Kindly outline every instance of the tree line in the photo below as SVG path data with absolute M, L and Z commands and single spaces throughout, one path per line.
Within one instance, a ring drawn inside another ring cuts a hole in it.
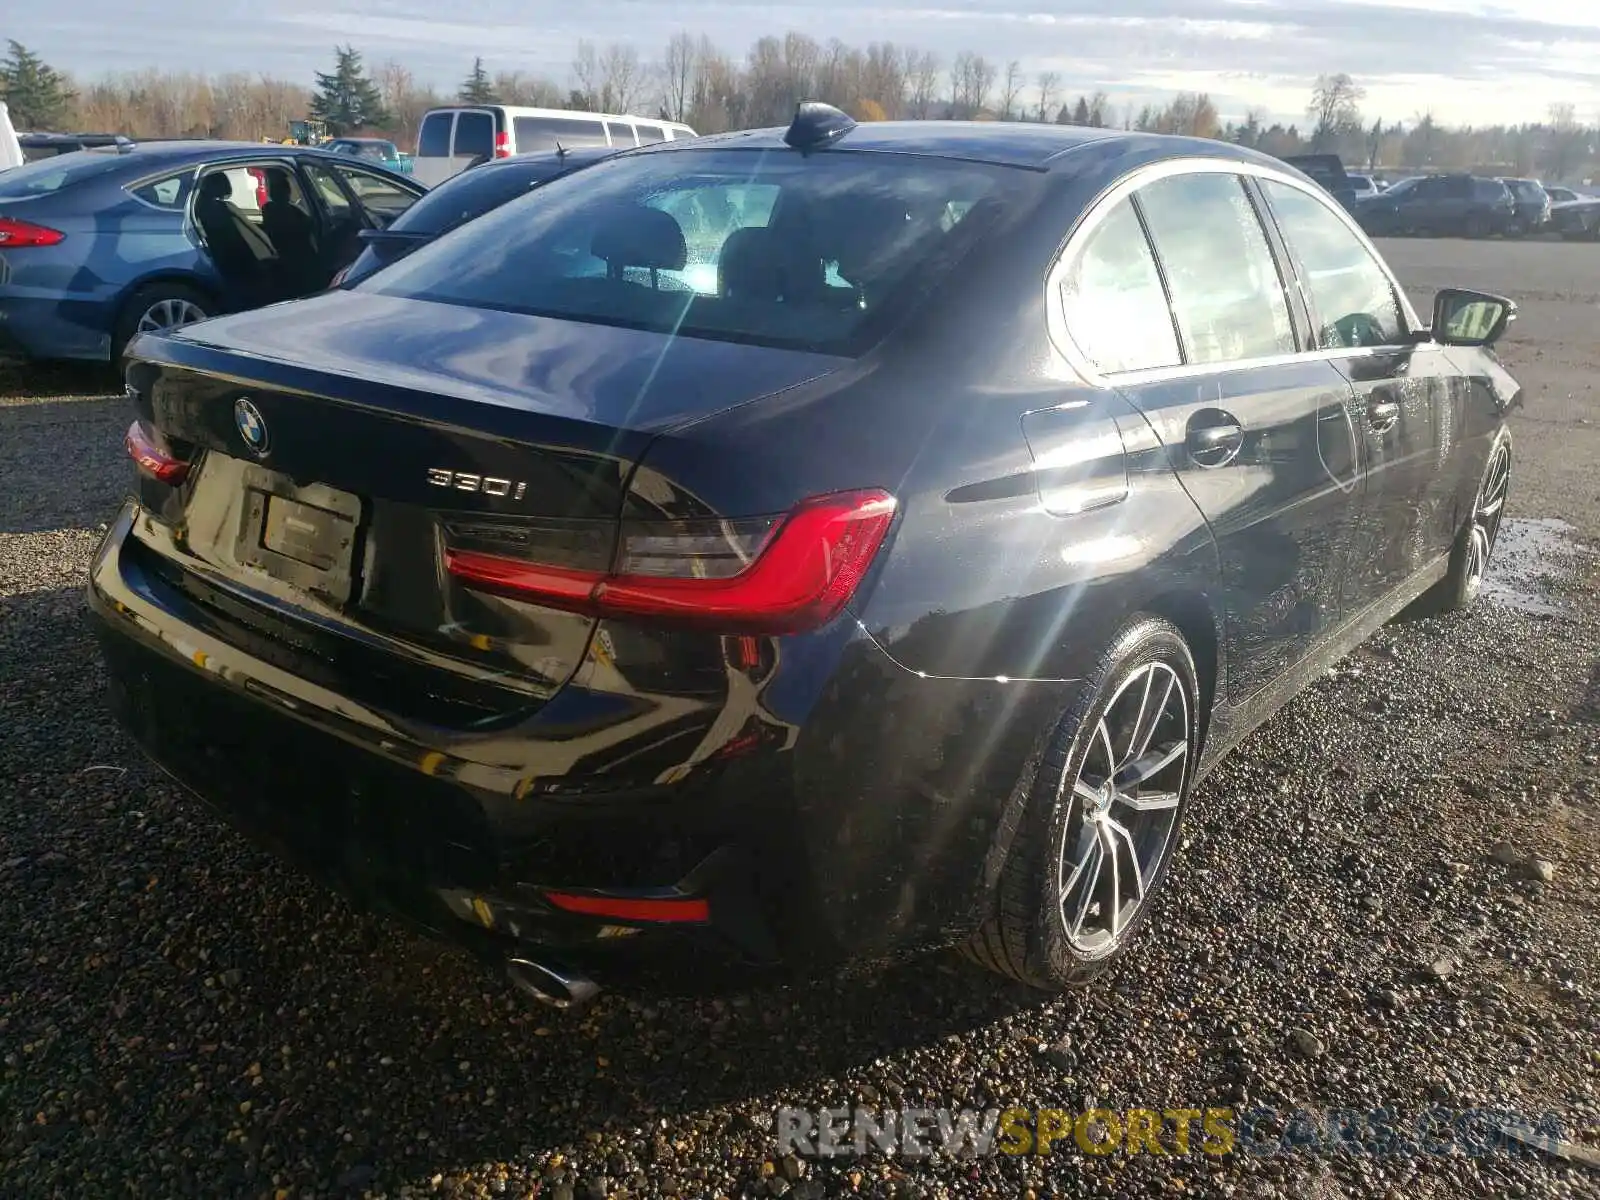
M 13 40 L 0 66 L 0 89 L 19 128 L 125 133 L 133 137 L 284 138 L 291 122 L 309 117 L 326 121 L 333 131 L 386 136 L 412 147 L 423 113 L 438 104 L 462 101 L 631 113 L 684 122 L 703 133 L 787 123 L 799 99 L 826 100 L 862 120 L 947 118 L 1033 121 L 1172 133 L 1233 141 L 1275 154 L 1336 153 L 1350 166 L 1407 170 L 1486 170 L 1566 181 L 1589 177 L 1600 137 L 1569 104 L 1552 105 L 1544 122 L 1448 128 L 1426 111 L 1395 119 L 1363 112 L 1364 90 L 1346 73 L 1317 78 L 1301 122 L 1270 121 L 1260 110 L 1225 121 L 1207 93 L 1181 92 L 1162 105 L 1118 105 L 1104 92 L 1074 95 L 1054 70 L 1028 74 L 1017 60 L 1000 63 L 966 51 L 947 61 L 930 52 L 885 41 L 856 47 L 795 32 L 759 38 L 742 58 L 729 55 L 706 35 L 675 34 L 655 59 L 646 60 L 632 44 L 579 42 L 565 82 L 524 71 L 488 71 L 479 56 L 452 91 L 421 83 L 403 63 L 390 59 L 370 68 L 355 47 L 337 47 L 330 72 L 318 72 L 310 85 L 263 75 L 145 71 L 110 75 L 80 83 Z

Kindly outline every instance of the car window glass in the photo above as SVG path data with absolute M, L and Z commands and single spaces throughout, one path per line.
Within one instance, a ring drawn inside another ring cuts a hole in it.
M 458 157 L 491 157 L 494 150 L 494 124 L 492 115 L 482 112 L 463 112 L 458 115 L 455 129 L 453 154 Z
M 571 149 L 580 147 L 608 145 L 604 123 L 599 120 L 578 118 L 516 117 L 513 122 L 517 154 L 555 150 L 559 142 L 560 148 Z
M 453 113 L 443 112 L 428 115 L 424 120 L 419 133 L 418 152 L 419 157 L 448 157 Z
M 335 219 L 349 216 L 352 210 L 351 204 L 330 167 L 321 163 L 309 162 L 304 166 L 313 186 L 324 206 Z
M 647 122 L 635 122 L 635 129 L 640 144 L 650 144 L 666 140 L 665 134 L 661 126 Z
M 132 194 L 144 202 L 158 208 L 178 210 L 185 206 L 193 176 L 189 171 L 146 183 L 131 190 Z
M 894 320 L 932 291 L 996 209 L 982 202 L 997 190 L 1019 185 L 1017 172 L 955 160 L 864 155 L 771 155 L 711 149 L 686 163 L 681 155 L 621 155 L 559 178 L 416 251 L 355 286 L 384 294 L 667 332 L 854 355 L 876 341 Z M 966 214 L 947 228 L 951 212 Z
M 364 207 L 391 219 L 408 209 L 416 198 L 412 193 L 389 180 L 370 172 L 348 167 L 340 167 L 340 173 Z
M 1399 343 L 1403 330 L 1400 308 L 1388 276 L 1350 228 L 1320 200 L 1298 189 L 1268 180 L 1261 182 L 1285 239 L 1293 253 L 1317 316 L 1319 348 L 1328 349 Z
M 1139 190 L 1137 196 L 1168 283 L 1187 361 L 1195 363 L 1223 362 L 1295 352 L 1296 346 L 1284 291 L 1266 236 L 1241 179 L 1227 174 L 1199 173 L 1161 179 Z
M 1150 247 L 1130 201 L 1124 199 L 1092 230 L 1059 283 L 1059 296 L 1067 333 L 1079 350 L 1102 373 L 1177 365 L 1181 359 L 1171 315 Z
M 616 122 L 606 122 L 605 127 L 610 137 L 612 146 L 623 147 L 636 146 L 638 142 L 630 125 Z

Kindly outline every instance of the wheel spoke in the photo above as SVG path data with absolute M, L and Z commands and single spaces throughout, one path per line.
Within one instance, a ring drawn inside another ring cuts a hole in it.
M 1121 919 L 1122 899 L 1120 883 L 1120 873 L 1114 838 L 1108 851 L 1111 869 L 1111 902 L 1109 916 L 1110 934 L 1113 939 L 1119 938 L 1121 930 Z
M 1146 887 L 1135 841 L 1130 831 L 1115 820 L 1107 818 L 1104 822 L 1114 837 L 1120 837 L 1126 844 L 1133 871 L 1133 878 L 1137 897 L 1140 901 L 1144 900 Z
M 1068 898 L 1075 888 L 1084 871 L 1092 860 L 1104 853 L 1103 847 L 1097 837 L 1091 841 L 1090 846 L 1076 864 L 1067 880 L 1061 885 L 1058 903 L 1064 906 Z
M 1130 759 L 1136 757 L 1141 731 L 1149 704 L 1154 678 L 1154 667 L 1146 669 L 1144 686 L 1142 690 L 1138 709 L 1129 731 L 1128 745 L 1125 757 Z M 1156 719 L 1159 720 L 1159 710 Z
M 1092 844 L 1095 853 L 1093 872 L 1084 888 L 1083 893 L 1071 931 L 1074 937 L 1081 937 L 1083 925 L 1096 892 L 1105 855 L 1101 844 L 1097 838 Z
M 1093 803 L 1098 801 L 1100 797 L 1100 792 L 1098 788 L 1085 782 L 1081 776 L 1074 782 L 1073 792 L 1079 799 Z
M 1151 812 L 1175 809 L 1179 803 L 1179 794 L 1175 792 L 1150 792 L 1131 794 L 1119 791 L 1115 797 L 1116 801 L 1137 812 Z
M 1123 766 L 1113 778 L 1113 786 L 1121 792 L 1138 786 L 1187 754 L 1186 742 L 1180 741 L 1149 752 L 1142 757 Z

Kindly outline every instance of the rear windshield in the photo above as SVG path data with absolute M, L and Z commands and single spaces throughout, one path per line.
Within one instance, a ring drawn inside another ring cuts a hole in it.
M 18 199 L 54 193 L 65 187 L 116 170 L 128 160 L 114 149 L 76 151 L 30 162 L 0 173 L 0 199 Z
M 914 295 L 925 294 L 992 216 L 1002 187 L 1022 174 L 1014 169 L 923 157 L 835 152 L 805 158 L 791 152 L 716 150 L 624 155 L 557 180 L 436 242 L 356 287 L 377 293 L 668 332 L 850 354 L 858 353 Z
M 552 159 L 532 165 L 519 162 L 484 167 L 460 174 L 425 194 L 389 226 L 392 231 L 434 235 L 444 232 L 492 210 L 525 193 L 531 188 L 556 176 L 563 168 L 558 160 Z

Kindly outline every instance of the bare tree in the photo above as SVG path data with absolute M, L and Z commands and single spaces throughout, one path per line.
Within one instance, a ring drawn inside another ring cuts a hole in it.
M 1576 163 L 1584 157 L 1587 150 L 1587 131 L 1577 122 L 1575 106 L 1570 103 L 1555 103 L 1548 109 L 1548 137 L 1545 151 L 1548 177 L 1557 182 L 1566 178 Z
M 1320 75 L 1315 82 L 1307 113 L 1313 120 L 1312 150 L 1335 150 L 1340 140 L 1354 130 L 1359 130 L 1362 125 L 1359 104 L 1365 93 L 1347 73 Z
M 643 78 L 638 52 L 632 45 L 625 43 L 611 43 L 599 59 L 599 94 L 602 111 L 629 113 L 638 97 L 639 88 Z
M 693 101 L 699 64 L 699 47 L 694 37 L 686 31 L 675 34 L 668 42 L 662 68 L 666 109 L 671 120 L 684 121 Z
M 940 63 L 937 55 L 927 51 L 908 51 L 905 60 L 905 72 L 908 83 L 908 94 L 910 114 L 914 119 L 927 119 L 931 116 L 934 103 L 936 99 L 940 72 Z
M 576 98 L 581 99 L 583 107 L 592 110 L 599 106 L 599 90 L 601 71 L 598 52 L 593 43 L 587 40 L 580 40 L 577 45 L 571 68 L 572 77 L 575 84 Z
M 1037 98 L 1035 114 L 1037 120 L 1042 123 L 1049 119 L 1049 114 L 1054 104 L 1054 99 L 1059 86 L 1059 75 L 1053 71 L 1039 72 L 1036 80 Z
M 999 107 L 1001 120 L 1012 120 L 1014 113 L 1014 109 L 1023 87 L 1023 75 L 1020 62 L 1016 60 L 1009 60 L 1002 78 Z

